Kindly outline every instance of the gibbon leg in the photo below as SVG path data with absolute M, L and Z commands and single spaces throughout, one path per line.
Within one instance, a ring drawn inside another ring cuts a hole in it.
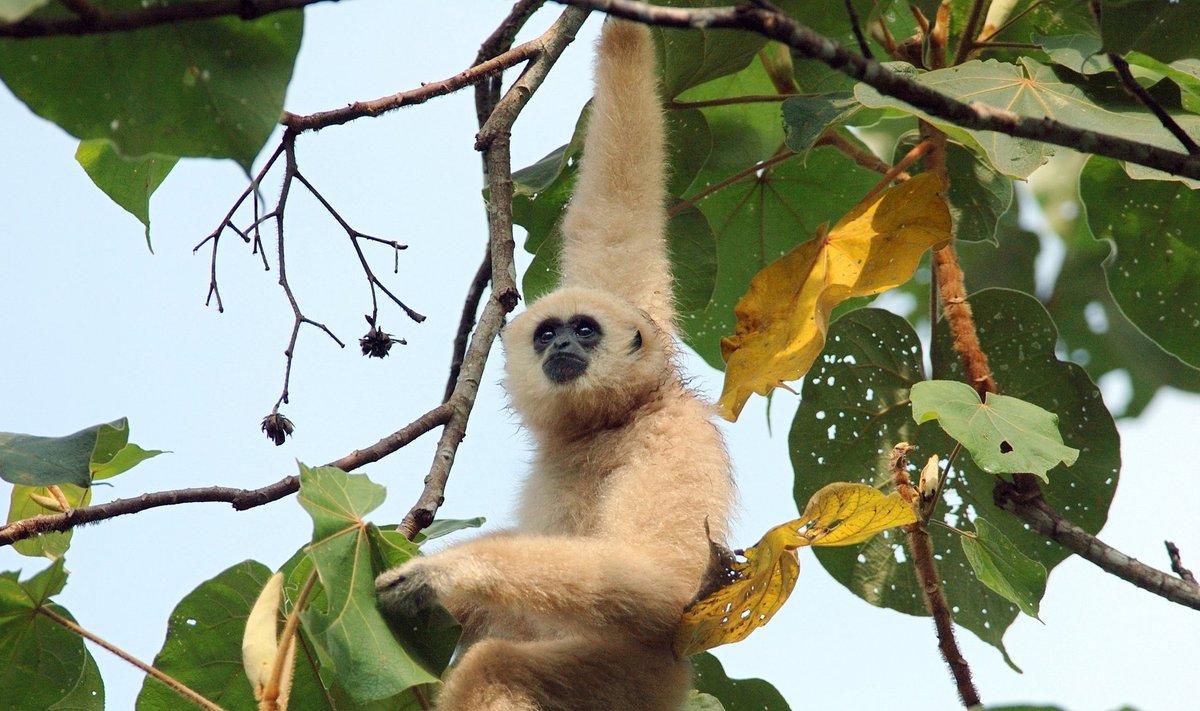
M 547 641 L 518 642 L 496 639 L 483 640 L 470 648 L 451 671 L 436 704 L 438 711 L 610 711 L 622 709 L 637 709 L 645 711 L 675 711 L 682 703 L 690 686 L 690 664 L 676 659 L 669 650 L 652 650 L 639 645 L 593 638 L 567 638 Z

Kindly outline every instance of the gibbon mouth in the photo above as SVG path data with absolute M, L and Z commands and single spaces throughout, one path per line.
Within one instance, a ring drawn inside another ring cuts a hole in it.
M 567 352 L 560 352 L 549 355 L 543 365 L 543 371 L 550 380 L 557 384 L 564 384 L 581 376 L 586 371 L 588 364 L 587 359 L 575 354 Z

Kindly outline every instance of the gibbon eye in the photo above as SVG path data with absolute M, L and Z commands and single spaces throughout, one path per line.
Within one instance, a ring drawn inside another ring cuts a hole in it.
M 534 329 L 533 340 L 536 349 L 540 352 L 553 343 L 563 325 L 561 321 L 551 318 L 542 322 Z
M 587 316 L 576 316 L 569 321 L 575 335 L 581 342 L 586 344 L 599 338 L 602 333 L 600 326 L 595 320 Z

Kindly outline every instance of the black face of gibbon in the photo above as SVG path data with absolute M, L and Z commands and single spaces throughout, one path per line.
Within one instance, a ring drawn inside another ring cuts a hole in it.
M 574 315 L 565 323 L 557 318 L 549 318 L 543 321 L 533 331 L 533 346 L 536 353 L 544 358 L 542 368 L 547 377 L 555 383 L 564 384 L 582 375 L 587 369 L 592 351 L 599 346 L 603 338 L 603 331 L 596 320 L 586 315 Z

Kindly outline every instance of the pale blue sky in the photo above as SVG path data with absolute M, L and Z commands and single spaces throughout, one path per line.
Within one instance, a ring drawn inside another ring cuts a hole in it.
M 378 440 L 431 407 L 440 398 L 463 293 L 483 251 L 485 232 L 471 91 L 415 108 L 302 137 L 298 154 L 305 174 L 359 230 L 409 243 L 396 277 L 385 249 L 376 250 L 378 271 L 407 303 L 430 318 L 417 326 L 384 304 L 382 325 L 410 342 L 381 362 L 356 354 L 370 297 L 342 231 L 312 201 L 294 194 L 288 209 L 289 273 L 306 314 L 327 323 L 350 345 L 343 351 L 313 328 L 301 333 L 287 414 L 298 428 L 285 447 L 275 448 L 257 429 L 279 392 L 291 313 L 275 280 L 236 238 L 225 241 L 219 261 L 225 315 L 204 306 L 209 254 L 191 255 L 245 185 L 237 167 L 225 162 L 187 160 L 178 166 L 151 203 L 155 255 L 147 252 L 138 223 L 103 196 L 74 162 L 75 141 L 0 91 L 1 233 L 9 246 L 0 259 L 0 430 L 55 435 L 128 415 L 136 443 L 170 451 L 96 490 L 99 501 L 162 489 L 217 484 L 255 488 L 295 471 L 295 459 L 316 465 Z M 1023 617 L 1007 635 L 1008 650 L 1026 674 L 1013 674 L 994 650 L 962 631 L 960 639 L 986 703 L 1052 702 L 1075 711 L 1104 711 L 1125 704 L 1161 711 L 1192 709 L 1200 698 L 1200 617 L 1073 559 L 1052 572 L 1040 623 Z M 59 599 L 84 626 L 149 662 L 161 645 L 169 610 L 196 585 L 246 557 L 277 567 L 309 539 L 311 523 L 293 498 L 239 514 L 221 503 L 159 509 L 81 529 L 66 560 L 73 577 Z M 802 553 L 802 575 L 791 600 L 770 625 L 741 644 L 716 651 L 732 677 L 760 676 L 776 684 L 795 709 L 954 709 L 958 705 L 929 621 L 871 607 L 832 582 L 807 551 Z M 361 0 L 310 8 L 302 52 L 286 107 L 301 114 L 410 88 L 460 72 L 507 10 L 507 3 L 395 3 Z M 1140 422 L 1122 427 L 1125 469 L 1103 538 L 1132 556 L 1164 568 L 1163 538 L 1176 540 L 1193 569 L 1200 569 L 1200 525 L 1194 510 L 1197 465 L 1184 445 L 1193 440 L 1200 401 L 1165 392 Z M 528 448 L 499 391 L 499 351 L 491 363 L 447 492 L 443 517 L 487 516 L 490 528 L 506 524 Z M 744 504 L 735 543 L 749 546 L 770 526 L 795 517 L 785 438 L 796 398 L 781 393 L 773 407 L 774 439 L 766 433 L 764 402 L 757 398 L 729 434 Z M 590 89 L 590 45 L 601 23 L 596 16 L 559 63 L 513 131 L 514 164 L 527 165 L 567 140 Z M 436 440 L 432 435 L 364 471 L 389 489 L 390 499 L 371 517 L 378 523 L 398 522 L 418 495 Z M 97 649 L 111 709 L 131 709 L 141 682 L 139 672 Z M 0 568 L 37 572 L 44 564 L 0 548 Z M 719 389 L 719 375 L 692 358 L 697 386 L 713 396 Z M 522 37 L 538 34 L 560 11 L 550 4 Z M 267 178 L 268 197 L 279 181 Z

